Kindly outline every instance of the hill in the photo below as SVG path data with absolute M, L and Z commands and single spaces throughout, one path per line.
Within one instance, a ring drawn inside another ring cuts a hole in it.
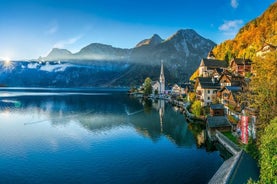
M 277 44 L 277 2 L 274 2 L 261 16 L 254 19 L 241 28 L 233 40 L 227 40 L 222 43 L 218 45 L 213 49 L 213 53 L 214 53 L 217 59 L 221 59 L 230 60 L 231 57 L 238 57 L 253 58 L 257 52 L 262 48 L 264 44 L 270 44 L 276 46 Z

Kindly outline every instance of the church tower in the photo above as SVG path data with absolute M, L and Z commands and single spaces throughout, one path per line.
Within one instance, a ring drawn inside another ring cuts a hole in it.
M 161 61 L 161 65 L 160 80 L 160 94 L 164 94 L 165 90 L 165 81 L 164 72 L 163 61 Z

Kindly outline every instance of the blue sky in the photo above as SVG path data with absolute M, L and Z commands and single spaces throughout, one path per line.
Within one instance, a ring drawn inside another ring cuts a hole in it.
M 252 19 L 262 14 L 275 0 L 177 0 L 69 0 L 0 0 L 0 59 L 10 58 L 11 59 L 31 59 L 47 55 L 53 47 L 65 48 L 73 52 L 79 51 L 82 47 L 95 42 L 107 44 L 123 48 L 132 48 L 140 41 L 151 36 L 155 33 L 159 35 L 164 39 L 170 36 L 180 29 L 190 28 L 195 30 L 201 35 L 212 40 L 217 43 L 233 38 L 239 28 Z

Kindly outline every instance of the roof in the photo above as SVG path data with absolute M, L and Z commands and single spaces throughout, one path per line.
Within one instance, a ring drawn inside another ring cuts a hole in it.
M 227 62 L 223 60 L 209 59 L 203 58 L 202 60 L 204 65 L 210 68 L 224 68 L 228 67 L 228 63 Z
M 224 109 L 224 105 L 222 104 L 212 104 L 211 103 L 210 108 L 214 110 L 219 109 Z
M 225 87 L 220 89 L 219 91 L 221 92 L 225 90 L 226 89 L 229 91 L 234 92 L 232 93 L 237 92 L 243 91 L 241 90 L 243 89 L 239 86 L 225 86 Z
M 220 85 L 216 79 L 215 78 L 213 83 L 212 81 L 212 77 L 199 77 L 197 78 L 202 88 L 207 89 L 220 89 Z
M 234 62 L 238 65 L 242 65 L 246 64 L 247 65 L 251 65 L 252 63 L 253 62 L 249 59 L 239 58 L 234 58 L 233 57 L 232 62 Z
M 224 116 L 208 116 L 207 119 L 207 124 L 208 128 L 224 127 L 231 127 L 231 125 L 227 118 Z
M 156 85 L 154 84 L 159 83 L 159 81 L 151 81 L 151 86 Z
M 237 92 L 242 90 L 243 89 L 239 86 L 225 86 L 226 89 L 233 92 Z

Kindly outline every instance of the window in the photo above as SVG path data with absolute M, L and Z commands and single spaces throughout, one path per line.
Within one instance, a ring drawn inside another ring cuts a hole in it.
M 210 97 L 206 98 L 209 100 L 210 100 Z
M 210 90 L 208 90 L 207 93 L 210 94 Z

